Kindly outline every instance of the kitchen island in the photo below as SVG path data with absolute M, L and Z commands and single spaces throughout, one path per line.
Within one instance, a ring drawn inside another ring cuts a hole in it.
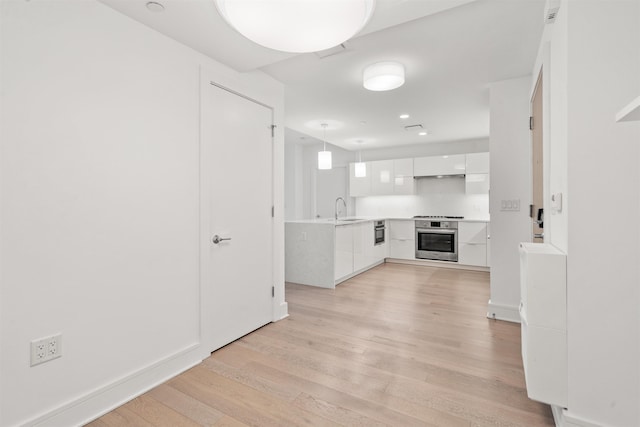
M 375 218 L 342 218 L 337 221 L 333 219 L 321 219 L 288 221 L 285 225 L 285 280 L 289 282 L 328 288 L 334 288 L 338 284 L 366 270 L 382 263 L 388 255 L 387 242 L 375 244 L 374 224 Z

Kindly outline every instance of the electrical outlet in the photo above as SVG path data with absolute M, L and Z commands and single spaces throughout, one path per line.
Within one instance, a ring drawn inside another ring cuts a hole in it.
M 61 351 L 62 335 L 58 334 L 53 336 L 32 341 L 31 344 L 31 362 L 30 366 L 34 366 L 51 360 L 56 358 L 61 357 Z

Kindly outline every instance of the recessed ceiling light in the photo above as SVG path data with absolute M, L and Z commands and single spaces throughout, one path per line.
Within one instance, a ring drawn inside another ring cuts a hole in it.
M 401 119 L 407 119 L 411 116 L 408 114 L 402 114 L 398 117 Z
M 419 135 L 422 136 L 426 136 L 427 134 L 427 132 L 422 131 L 424 132 L 419 132 L 418 136 Z
M 154 12 L 163 12 L 165 8 L 162 4 L 157 2 L 152 1 L 147 3 L 146 2 L 146 6 L 149 11 Z

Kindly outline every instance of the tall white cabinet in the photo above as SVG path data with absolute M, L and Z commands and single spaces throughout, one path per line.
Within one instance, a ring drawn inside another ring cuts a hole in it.
M 566 254 L 549 244 L 531 243 L 520 243 L 521 302 L 519 308 L 521 320 L 522 355 L 528 396 L 534 400 L 561 407 L 567 407 L 568 395 L 568 368 L 566 274 Z

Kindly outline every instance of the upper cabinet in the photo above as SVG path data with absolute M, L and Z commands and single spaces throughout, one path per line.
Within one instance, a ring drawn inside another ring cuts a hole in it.
M 411 158 L 407 159 L 399 159 L 393 160 L 394 166 L 394 194 L 399 195 L 410 195 L 415 193 L 414 164 L 414 159 Z
M 415 158 L 414 161 L 414 176 L 418 177 L 422 176 L 457 175 L 461 175 L 465 174 L 466 166 L 465 154 L 460 155 L 451 155 L 435 156 Z
M 371 162 L 372 178 L 372 195 L 389 195 L 394 194 L 394 160 L 385 160 L 383 161 L 375 161 Z
M 365 162 L 365 177 L 355 177 L 355 163 L 350 163 L 349 167 L 350 167 L 349 181 L 350 197 L 357 197 L 368 196 L 372 194 L 372 179 L 371 162 Z
M 466 163 L 465 190 L 466 194 L 488 194 L 489 190 L 489 153 L 471 153 L 466 155 Z
M 452 175 L 465 175 L 466 194 L 488 194 L 489 188 L 489 153 L 472 153 L 470 154 L 434 156 L 415 158 L 374 161 L 365 162 L 366 175 L 362 177 L 355 177 L 355 163 L 350 163 L 350 197 L 357 197 L 377 195 L 410 195 L 415 194 L 416 183 L 414 177 L 428 177 Z
M 478 174 L 481 173 L 489 173 L 489 167 L 490 163 L 489 158 L 489 152 L 483 153 L 472 153 L 466 154 L 466 173 Z
M 415 182 L 413 176 L 413 159 L 398 159 L 394 160 L 387 160 L 366 162 L 366 177 L 355 177 L 355 163 L 350 163 L 350 197 L 359 197 L 377 195 L 391 195 L 414 194 L 415 188 Z

